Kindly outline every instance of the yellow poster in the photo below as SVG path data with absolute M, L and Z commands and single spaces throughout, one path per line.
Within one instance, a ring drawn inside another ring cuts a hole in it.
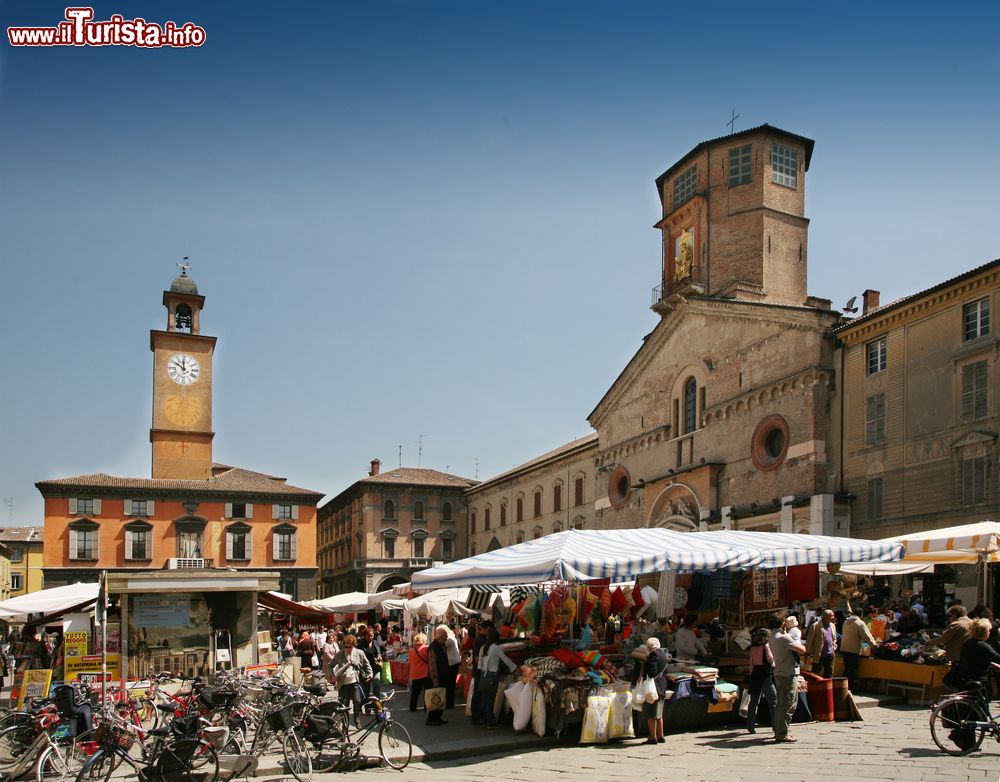
M 65 661 L 65 678 L 67 682 L 78 679 L 100 680 L 100 675 L 102 668 L 102 660 L 101 655 L 85 655 L 77 657 L 67 657 Z M 121 676 L 121 654 L 107 654 L 107 669 L 110 680 L 119 680 Z
M 18 700 L 18 708 L 22 708 L 25 701 L 29 702 L 33 699 L 38 698 L 44 698 L 48 697 L 51 681 L 52 671 L 49 669 L 32 669 L 24 672 L 24 677 Z
M 65 633 L 65 653 L 66 657 L 82 657 L 87 655 L 89 650 L 89 633 L 85 632 L 74 631 Z

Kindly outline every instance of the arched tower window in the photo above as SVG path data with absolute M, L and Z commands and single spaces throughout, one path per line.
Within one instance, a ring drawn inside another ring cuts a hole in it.
M 193 329 L 193 316 L 191 308 L 188 304 L 181 303 L 176 307 L 175 316 L 175 321 L 176 329 L 180 331 L 186 331 L 191 332 Z
M 684 410 L 684 434 L 697 430 L 697 380 L 692 376 L 685 381 L 683 398 Z

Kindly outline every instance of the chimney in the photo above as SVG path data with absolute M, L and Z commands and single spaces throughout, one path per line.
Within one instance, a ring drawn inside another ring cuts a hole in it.
M 862 316 L 879 307 L 880 293 L 876 290 L 866 289 L 863 294 L 863 305 Z
M 369 477 L 373 477 L 379 475 L 380 471 L 380 460 L 376 458 L 372 460 L 370 464 L 370 468 Z

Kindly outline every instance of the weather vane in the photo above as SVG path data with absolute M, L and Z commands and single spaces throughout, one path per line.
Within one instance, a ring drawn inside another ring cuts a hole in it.
M 182 262 L 177 264 L 177 265 L 181 272 L 181 276 L 188 277 L 188 271 L 192 268 L 191 264 L 187 262 L 189 258 L 188 256 L 184 256 Z
M 731 120 L 726 123 L 730 128 L 730 134 L 734 133 L 734 126 L 735 122 L 741 115 L 735 113 L 734 109 L 731 113 Z

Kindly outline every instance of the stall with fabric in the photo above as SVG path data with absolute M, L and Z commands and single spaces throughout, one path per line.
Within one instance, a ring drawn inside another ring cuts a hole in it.
M 513 606 L 503 622 L 515 621 L 530 643 L 521 677 L 533 680 L 543 693 L 557 730 L 569 713 L 584 711 L 585 738 L 601 741 L 612 736 L 600 728 L 610 725 L 615 703 L 622 700 L 629 685 L 622 676 L 631 663 L 624 649 L 613 646 L 606 655 L 593 640 L 585 650 L 601 654 L 603 664 L 589 665 L 583 659 L 560 659 L 586 641 L 575 641 L 559 628 L 604 619 L 615 602 L 620 613 L 648 602 L 638 583 L 630 590 L 610 588 L 610 582 L 656 573 L 666 576 L 724 572 L 727 598 L 745 607 L 744 589 L 752 600 L 767 593 L 769 588 L 787 577 L 787 572 L 756 577 L 761 571 L 834 562 L 894 561 L 902 555 L 902 545 L 817 536 L 737 531 L 679 532 L 659 528 L 630 530 L 570 530 L 414 573 L 411 588 L 439 588 L 475 585 L 535 585 L 546 582 L 563 583 L 565 587 L 548 592 L 539 589 L 517 602 L 515 590 L 511 589 Z M 704 690 L 704 707 L 724 703 L 728 709 L 738 696 L 738 686 L 684 660 L 672 673 L 682 673 L 682 696 L 670 693 L 679 702 Z M 653 617 L 671 616 L 675 607 L 656 606 Z M 662 585 L 656 600 L 678 595 Z M 750 581 L 740 580 L 734 599 L 736 575 L 750 571 Z M 780 606 L 777 593 L 773 593 L 765 611 Z

